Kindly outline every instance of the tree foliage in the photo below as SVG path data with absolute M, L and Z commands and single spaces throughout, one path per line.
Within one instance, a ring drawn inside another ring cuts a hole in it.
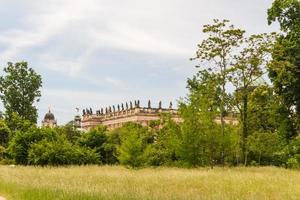
M 28 164 L 45 166 L 46 165 L 56 166 L 61 165 L 71 165 L 78 164 L 76 165 L 89 164 L 100 164 L 100 156 L 96 151 L 89 148 L 84 148 L 77 145 L 72 144 L 63 137 L 59 137 L 55 140 L 50 140 L 44 139 L 37 143 L 33 143 L 30 147 L 28 154 Z
M 14 159 L 17 164 L 21 164 L 26 165 L 29 163 L 28 160 L 28 154 L 32 144 L 37 143 L 43 140 L 45 140 L 52 141 L 57 139 L 58 138 L 58 134 L 52 129 L 47 128 L 43 128 L 41 129 L 34 126 L 33 126 L 25 132 L 18 131 L 10 143 L 8 149 L 8 151 L 12 158 L 14 158 Z
M 283 104 L 287 113 L 286 115 L 292 123 L 294 130 L 292 135 L 295 136 L 296 132 L 296 129 L 300 129 L 300 1 L 296 0 L 275 0 L 272 6 L 268 11 L 268 18 L 269 24 L 275 21 L 279 22 L 281 29 L 283 33 L 278 38 L 274 48 L 272 56 L 273 58 L 272 62 L 269 67 L 269 75 L 274 86 L 276 93 L 280 95 Z
M 263 164 L 267 164 L 276 163 L 276 159 L 275 161 L 276 155 L 281 148 L 281 144 L 280 140 L 279 135 L 275 133 L 261 132 L 256 132 L 251 135 L 247 137 L 247 142 L 246 146 L 247 150 L 248 153 L 252 153 L 252 155 L 259 165 Z
M 215 74 L 219 91 L 218 92 L 219 103 L 217 105 L 221 123 L 221 134 L 225 137 L 225 122 L 224 118 L 231 106 L 230 103 L 230 96 L 226 88 L 227 84 L 229 83 L 230 77 L 230 73 L 232 69 L 233 65 L 233 61 L 236 55 L 236 52 L 240 45 L 243 39 L 245 31 L 234 27 L 234 26 L 229 24 L 229 20 L 222 20 L 222 21 L 215 19 L 213 23 L 211 24 L 204 25 L 203 32 L 209 36 L 199 44 L 195 59 L 199 60 L 201 64 L 197 67 L 211 71 Z M 224 147 L 223 147 L 222 157 L 222 161 L 224 164 Z
M 114 136 L 108 132 L 107 127 L 103 126 L 100 125 L 86 133 L 82 134 L 82 136 L 77 141 L 79 145 L 83 147 L 87 147 L 93 149 L 97 152 L 99 157 L 104 164 L 113 164 L 117 162 L 115 152 L 115 145 L 113 138 Z
M 146 147 L 147 141 L 147 129 L 138 124 L 132 123 L 126 123 L 119 131 L 121 132 L 120 137 L 121 135 L 121 143 L 117 150 L 118 152 L 118 159 L 120 163 L 134 168 L 142 166 L 145 162 L 143 154 Z
M 9 142 L 9 140 L 11 136 L 10 131 L 8 127 L 5 122 L 6 121 L 0 120 L 0 146 L 5 147 L 7 147 Z
M 41 94 L 40 89 L 42 85 L 42 81 L 41 76 L 36 73 L 33 69 L 28 67 L 27 62 L 19 62 L 14 64 L 9 62 L 7 67 L 4 68 L 5 75 L 0 78 L 0 90 L 1 94 L 0 97 L 4 105 L 5 109 L 5 116 L 10 120 L 15 112 L 17 114 L 23 119 L 28 120 L 33 123 L 36 123 L 37 119 L 37 109 L 33 104 L 38 101 Z
M 224 129 L 224 134 L 221 130 L 221 125 L 216 122 L 216 118 L 218 111 L 220 99 L 218 95 L 221 86 L 218 83 L 217 75 L 206 70 L 201 70 L 193 78 L 188 80 L 188 86 L 190 93 L 185 102 L 181 102 L 180 113 L 183 118 L 182 129 L 181 152 L 181 157 L 185 162 L 185 164 L 193 166 L 202 166 L 209 165 L 212 167 L 216 164 L 223 163 L 226 156 L 227 146 L 226 144 L 228 135 Z

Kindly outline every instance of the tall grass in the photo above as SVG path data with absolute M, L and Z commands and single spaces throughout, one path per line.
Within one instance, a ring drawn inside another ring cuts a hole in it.
M 45 168 L 35 167 L 24 167 L 18 166 L 14 168 L 6 166 L 0 166 L 0 195 L 4 196 L 10 200 L 22 200 L 83 199 L 113 199 L 173 199 L 192 199 L 209 200 L 216 199 L 220 200 L 224 199 L 263 200 L 270 199 L 279 200 L 300 199 L 300 172 L 271 167 L 259 168 L 217 168 L 212 170 L 204 168 L 196 169 L 160 168 L 151 168 L 136 170 L 127 169 L 123 167 L 115 166 L 106 166 L 100 167 L 96 166 L 74 167 Z

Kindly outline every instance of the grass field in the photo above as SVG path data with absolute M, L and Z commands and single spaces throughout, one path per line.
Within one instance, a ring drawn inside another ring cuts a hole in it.
M 264 168 L 217 168 L 212 170 L 204 168 L 196 169 L 160 168 L 151 168 L 136 170 L 127 169 L 123 167 L 113 166 L 115 167 L 106 166 L 100 167 L 96 166 L 55 168 L 25 167 L 18 167 L 0 166 L 0 196 L 4 196 L 9 200 L 30 200 L 77 199 L 160 199 L 185 199 L 189 200 L 193 199 L 208 200 L 216 199 L 219 200 L 226 199 L 235 200 L 239 199 L 252 200 L 265 200 L 269 199 L 280 200 L 300 200 L 300 171 L 294 171 L 277 168 L 268 167 Z

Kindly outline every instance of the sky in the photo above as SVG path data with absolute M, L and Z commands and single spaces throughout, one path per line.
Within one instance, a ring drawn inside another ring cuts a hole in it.
M 229 19 L 235 26 L 246 30 L 248 34 L 277 31 L 277 25 L 268 26 L 266 10 L 272 5 L 272 0 L 136 0 L 0 0 L 0 71 L 10 62 L 27 61 L 30 67 L 43 76 L 42 98 L 36 105 L 39 110 L 39 124 L 50 107 L 58 122 L 62 125 L 73 119 L 76 114 L 76 108 L 93 108 L 94 110 L 139 99 L 142 105 L 146 105 L 149 98 L 154 106 L 158 106 L 158 101 L 161 100 L 166 108 L 171 100 L 175 104 L 182 97 L 186 96 L 186 80 L 193 75 L 196 71 L 194 62 L 188 60 L 196 54 L 197 46 L 206 36 L 201 32 L 203 25 L 211 23 L 213 19 Z M 4 106 L 0 105 L 2 111 Z

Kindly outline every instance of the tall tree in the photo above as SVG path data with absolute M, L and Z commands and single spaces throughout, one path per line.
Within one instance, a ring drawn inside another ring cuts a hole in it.
M 225 141 L 220 129 L 220 125 L 216 124 L 215 118 L 218 111 L 218 106 L 220 102 L 218 95 L 220 88 L 218 85 L 217 75 L 209 72 L 206 70 L 200 70 L 194 78 L 188 80 L 188 88 L 190 93 L 185 102 L 181 102 L 179 111 L 184 120 L 182 126 L 181 153 L 181 157 L 185 162 L 185 164 L 193 166 L 204 166 L 209 165 L 212 167 L 217 163 L 222 162 L 222 153 L 224 149 L 222 149 L 222 141 Z
M 243 47 L 236 57 L 234 67 L 230 69 L 232 70 L 230 79 L 232 84 L 236 87 L 235 97 L 236 106 L 240 113 L 240 119 L 242 130 L 241 138 L 242 152 L 245 159 L 246 143 L 246 139 L 248 135 L 249 130 L 248 125 L 248 107 L 249 99 L 250 95 L 258 84 L 258 80 L 262 78 L 266 71 L 267 67 L 266 67 L 270 59 L 270 54 L 275 34 L 260 34 L 258 35 L 252 35 L 249 37 L 244 39 L 243 43 Z
M 118 155 L 117 157 L 120 163 L 134 168 L 142 166 L 144 163 L 144 158 L 143 154 L 145 149 L 147 145 L 147 129 L 143 127 L 139 124 L 137 124 L 129 122 L 129 123 L 124 124 L 124 126 L 119 129 L 121 137 L 121 143 L 118 147 L 117 151 Z
M 272 82 L 273 82 L 276 93 L 282 97 L 283 105 L 287 113 L 286 116 L 294 123 L 294 133 L 289 135 L 291 136 L 295 135 L 297 127 L 300 130 L 300 0 L 275 0 L 268 12 L 268 19 L 269 25 L 275 21 L 278 21 L 280 25 L 282 33 L 280 37 L 277 40 L 273 53 L 273 59 L 269 69 L 269 74 Z
M 1 93 L 0 97 L 3 102 L 5 109 L 5 115 L 8 122 L 13 117 L 13 113 L 17 113 L 22 119 L 31 121 L 33 123 L 37 123 L 37 108 L 33 104 L 39 101 L 39 97 L 42 95 L 40 89 L 42 85 L 42 79 L 40 75 L 36 73 L 33 69 L 28 67 L 27 62 L 19 62 L 14 64 L 9 62 L 7 67 L 4 68 L 5 75 L 0 78 L 0 91 Z
M 199 60 L 201 64 L 196 67 L 204 68 L 212 70 L 216 73 L 218 82 L 220 89 L 219 95 L 220 99 L 219 110 L 221 122 L 221 132 L 224 137 L 225 131 L 225 122 L 224 118 L 226 113 L 228 96 L 226 89 L 226 85 L 228 84 L 230 75 L 230 71 L 235 54 L 236 50 L 240 45 L 243 39 L 244 31 L 236 28 L 232 25 L 230 25 L 228 20 L 219 21 L 215 19 L 213 24 L 204 25 L 203 32 L 208 34 L 208 38 L 202 41 L 198 46 L 195 59 Z

